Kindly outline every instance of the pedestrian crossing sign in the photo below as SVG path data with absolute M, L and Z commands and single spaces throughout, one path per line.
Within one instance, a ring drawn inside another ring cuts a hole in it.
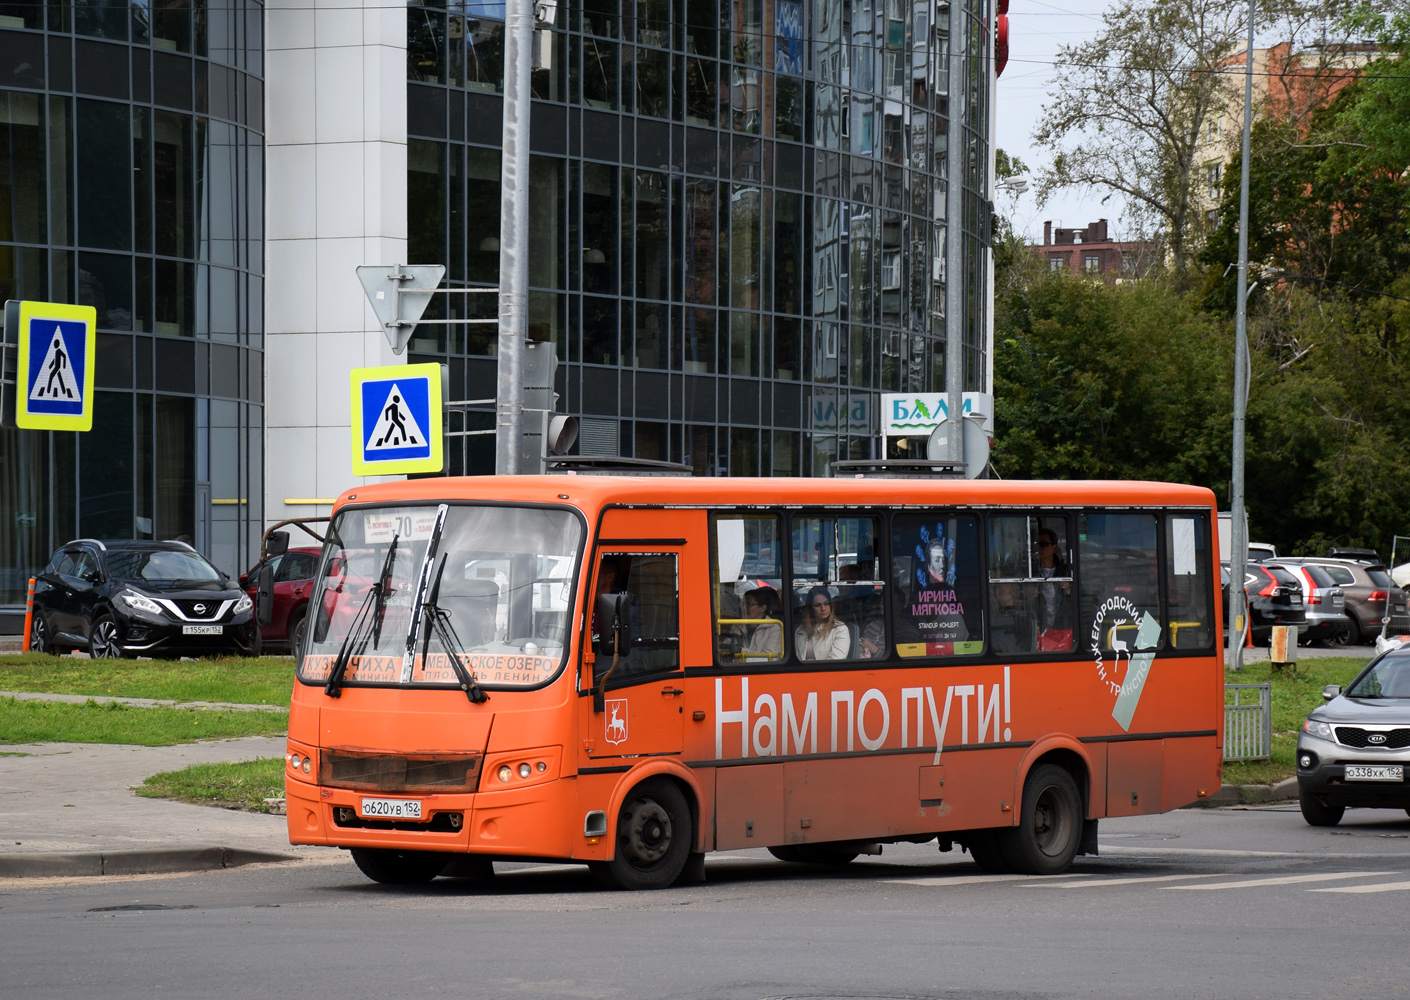
M 441 365 L 432 363 L 356 369 L 351 372 L 351 396 L 353 471 L 355 475 L 374 475 L 437 472 L 443 469 L 443 426 Z
M 94 359 L 96 342 L 96 311 L 94 307 L 32 301 L 19 302 L 17 377 L 18 384 L 15 396 L 15 424 L 21 428 L 78 431 L 91 431 L 93 420 Z

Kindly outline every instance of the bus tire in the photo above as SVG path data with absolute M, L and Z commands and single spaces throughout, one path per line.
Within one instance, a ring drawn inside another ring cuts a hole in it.
M 1042 875 L 1058 874 L 1070 867 L 1081 843 L 1083 813 L 1081 796 L 1075 780 L 1065 768 L 1050 763 L 1033 768 L 1025 781 L 1019 825 L 1004 831 L 999 839 L 1001 848 L 1013 871 L 1025 874 Z
M 663 778 L 650 778 L 634 788 L 623 802 L 617 818 L 615 851 L 612 861 L 590 863 L 590 869 L 599 882 L 609 888 L 640 890 L 665 888 L 674 883 L 683 871 L 694 841 L 691 814 L 686 798 L 674 782 Z
M 797 846 L 791 845 L 784 845 L 767 848 L 768 852 L 778 860 L 791 863 L 801 863 L 805 860 L 801 857 Z
M 428 883 L 439 875 L 449 862 L 447 856 L 439 852 L 405 851 L 386 849 L 352 848 L 350 852 L 354 863 L 369 878 L 378 883 L 396 885 L 412 885 Z
M 963 842 L 976 864 L 985 871 L 992 874 L 1008 874 L 1012 869 L 999 843 L 999 834 L 1006 831 L 996 830 L 978 830 L 965 835 Z

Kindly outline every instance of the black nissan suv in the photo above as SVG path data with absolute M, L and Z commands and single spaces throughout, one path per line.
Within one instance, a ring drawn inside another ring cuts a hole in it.
M 149 656 L 166 657 L 251 653 L 255 634 L 251 599 L 231 580 L 188 544 L 176 541 L 100 541 L 82 538 L 60 548 L 36 578 L 31 636 L 31 650 L 62 653 L 77 648 L 87 649 L 94 658 Z

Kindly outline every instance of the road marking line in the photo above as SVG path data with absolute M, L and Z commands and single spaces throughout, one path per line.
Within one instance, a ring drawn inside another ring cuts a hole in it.
M 1317 892 L 1362 893 L 1371 893 L 1402 890 L 1410 890 L 1410 881 L 1402 881 L 1388 883 L 1342 887 L 1332 887 L 1306 890 Z
M 1264 858 L 1287 858 L 1329 860 L 1399 859 L 1410 858 L 1410 853 L 1385 851 L 1352 853 L 1346 852 L 1284 852 L 1239 850 L 1125 846 L 1101 843 L 1101 854 L 1166 855 Z
M 1341 872 L 1310 875 L 1275 877 L 1213 884 L 1168 886 L 1164 888 L 1172 890 L 1206 890 L 1281 885 L 1364 877 L 1375 877 L 1400 874 L 1395 872 Z
M 1028 887 L 1050 887 L 1073 888 L 1099 887 L 1119 885 L 1153 883 L 1217 877 L 1213 874 L 1179 874 L 1163 876 L 1115 878 L 1105 879 L 1099 878 L 1076 882 L 1054 883 L 1035 883 Z
M 923 886 L 939 886 L 962 885 L 1028 880 L 1040 878 L 1049 878 L 1058 879 L 1083 877 L 1075 872 L 1061 875 L 1043 876 L 1015 874 L 977 875 L 947 877 L 943 876 L 908 879 L 892 879 L 884 880 L 890 883 Z

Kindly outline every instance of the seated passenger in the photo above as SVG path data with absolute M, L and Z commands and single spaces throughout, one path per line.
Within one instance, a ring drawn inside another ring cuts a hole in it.
M 739 653 L 739 659 L 745 661 L 768 661 L 781 659 L 783 650 L 781 626 L 772 621 L 749 627 L 749 632 Z M 770 587 L 760 587 L 745 593 L 743 600 L 744 617 L 752 619 L 780 619 L 781 602 L 777 591 Z
M 799 658 L 803 660 L 830 660 L 847 658 L 850 646 L 850 634 L 846 625 L 833 616 L 832 599 L 829 589 L 823 586 L 814 586 L 809 592 L 805 610 L 804 622 L 795 630 L 795 640 Z

